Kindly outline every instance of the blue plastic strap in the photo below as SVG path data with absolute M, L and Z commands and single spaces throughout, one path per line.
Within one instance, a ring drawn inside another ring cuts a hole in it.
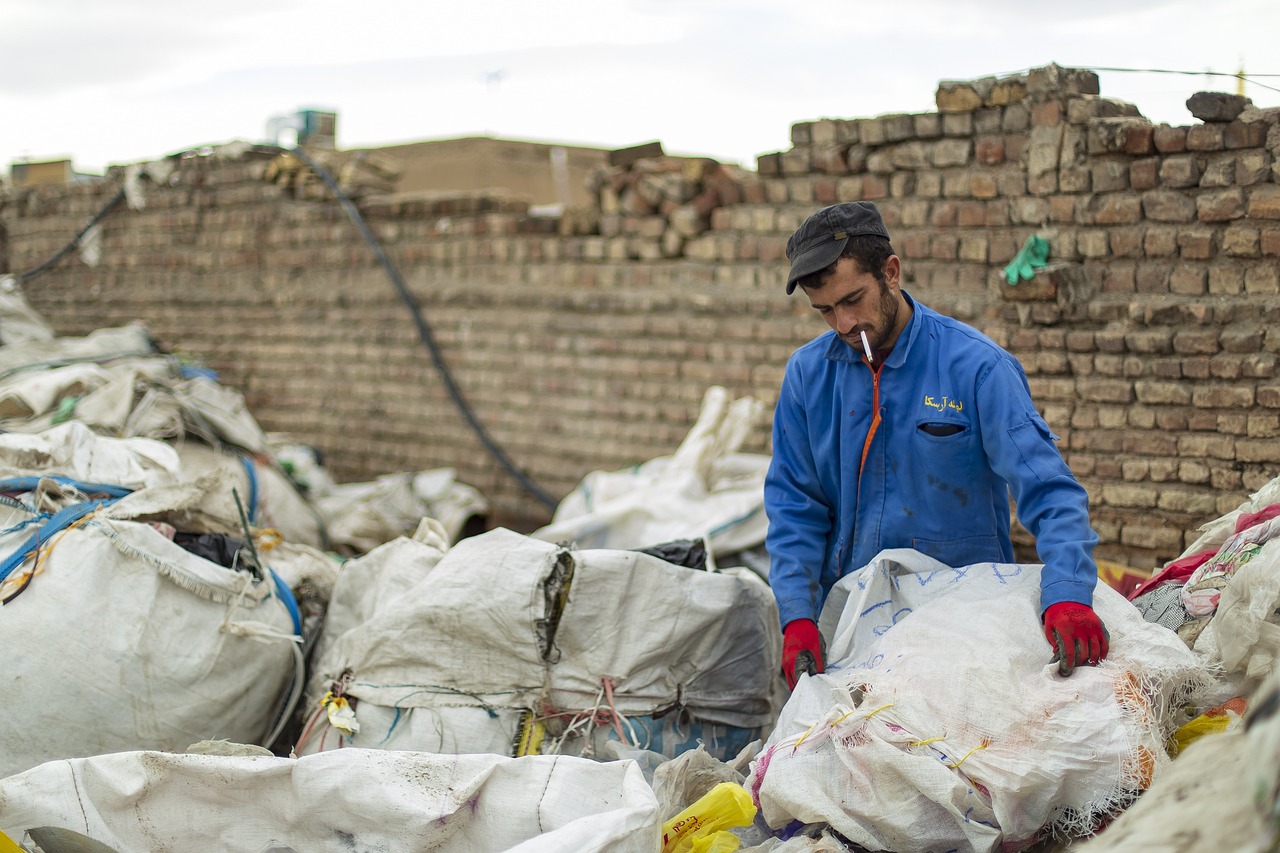
M 252 458 L 247 456 L 240 456 L 241 462 L 247 472 L 249 488 L 248 505 L 246 510 L 250 523 L 256 523 L 258 496 L 258 482 L 256 473 Z
M 118 498 L 103 498 L 88 501 L 66 507 L 55 514 L 18 548 L 0 563 L 0 582 L 2 582 L 33 553 L 49 541 L 52 536 L 101 507 L 114 503 Z
M 298 605 L 295 597 L 291 589 L 276 572 L 268 567 L 272 579 L 277 593 L 292 619 L 295 635 L 302 636 L 302 622 Z
M 34 491 L 41 479 L 49 479 L 64 485 L 69 485 L 86 494 L 99 494 L 114 498 L 120 498 L 132 493 L 133 489 L 119 485 L 87 483 L 59 475 L 39 477 L 32 476 L 26 477 L 7 478 L 0 481 L 0 492 L 27 492 Z

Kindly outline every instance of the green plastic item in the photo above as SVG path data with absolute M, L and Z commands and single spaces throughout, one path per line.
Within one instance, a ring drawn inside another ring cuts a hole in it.
M 1034 271 L 1047 265 L 1050 247 L 1048 241 L 1039 236 L 1034 235 L 1029 237 L 1010 263 L 1004 269 L 1004 274 L 1007 281 L 1010 285 L 1015 285 L 1020 281 L 1031 280 L 1034 276 Z
M 52 424 L 57 425 L 70 420 L 74 417 L 76 408 L 79 401 L 79 396 L 71 396 L 63 398 L 59 401 L 58 407 L 52 418 Z

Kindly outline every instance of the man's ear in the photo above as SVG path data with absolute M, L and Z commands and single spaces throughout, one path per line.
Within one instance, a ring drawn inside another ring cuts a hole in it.
M 891 287 L 896 288 L 900 285 L 901 275 L 901 263 L 900 258 L 896 255 L 890 255 L 885 262 L 883 268 L 886 284 Z

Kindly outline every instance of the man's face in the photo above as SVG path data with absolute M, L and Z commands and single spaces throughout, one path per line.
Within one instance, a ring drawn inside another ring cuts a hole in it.
M 884 267 L 885 281 L 882 285 L 873 274 L 861 271 L 853 258 L 840 258 L 834 272 L 817 288 L 804 288 L 811 305 L 846 344 L 862 352 L 860 333 L 864 331 L 873 350 L 886 350 L 893 346 L 910 316 L 899 287 L 901 269 L 899 258 L 891 255 Z

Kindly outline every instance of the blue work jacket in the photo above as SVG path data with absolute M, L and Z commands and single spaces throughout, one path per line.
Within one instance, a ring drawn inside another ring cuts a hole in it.
M 1025 374 L 1017 360 L 977 330 L 917 303 L 904 293 L 914 313 L 878 373 L 832 331 L 797 349 L 787 364 L 773 422 L 773 452 L 764 490 L 769 526 L 766 543 L 771 560 L 769 580 L 777 598 L 782 625 L 799 618 L 816 620 L 828 591 L 842 575 L 866 565 L 884 548 L 913 548 L 955 567 L 986 561 L 1013 562 L 1009 496 L 1012 491 L 1019 521 L 1034 535 L 1043 568 L 1041 610 L 1063 600 L 1091 605 L 1098 572 L 1091 553 L 1098 537 L 1089 525 L 1087 494 L 1064 462 L 1053 435 L 1033 404 Z

